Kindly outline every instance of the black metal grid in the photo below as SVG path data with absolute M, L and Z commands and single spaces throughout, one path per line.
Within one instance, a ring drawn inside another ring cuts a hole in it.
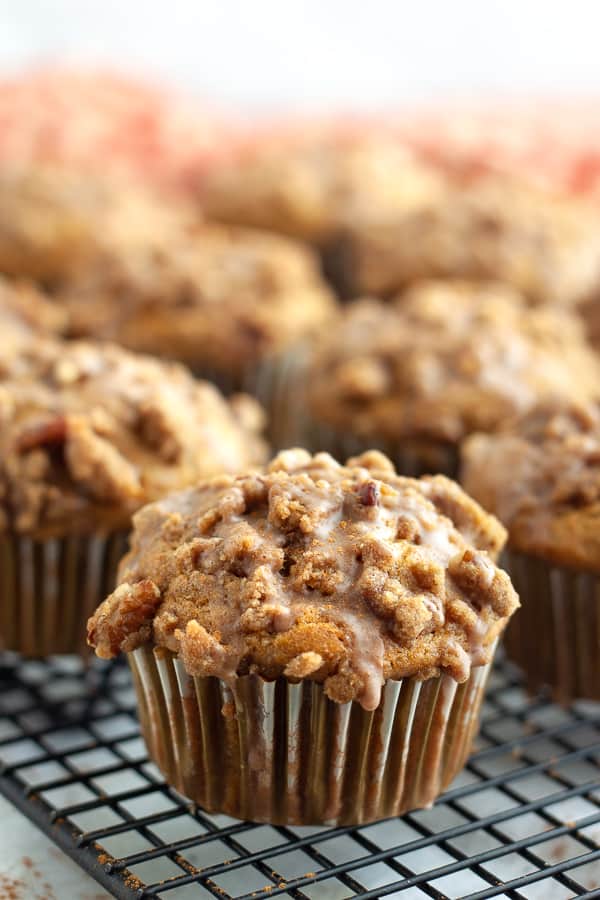
M 537 898 L 600 897 L 600 706 L 580 703 L 565 711 L 542 699 L 528 703 L 515 670 L 501 662 L 495 667 L 484 707 L 482 730 L 468 767 L 432 809 L 360 828 L 286 828 L 252 824 L 201 812 L 167 787 L 147 756 L 139 734 L 130 677 L 125 666 L 93 664 L 87 672 L 75 659 L 26 664 L 5 656 L 0 663 L 0 790 L 117 898 L 163 897 L 172 900 L 207 897 L 236 898 L 284 897 L 329 900 L 348 897 L 455 898 Z

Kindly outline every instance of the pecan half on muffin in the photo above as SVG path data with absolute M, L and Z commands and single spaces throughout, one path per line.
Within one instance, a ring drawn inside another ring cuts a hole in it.
M 509 655 L 524 669 L 532 691 L 550 685 L 556 699 L 564 702 L 580 697 L 600 699 L 600 412 L 597 404 L 568 404 L 556 402 L 547 404 L 510 423 L 496 435 L 474 435 L 462 447 L 462 477 L 467 490 L 502 520 L 510 535 L 505 561 L 524 604 L 520 619 L 508 630 L 506 644 Z
M 504 421 L 548 397 L 588 398 L 599 394 L 599 365 L 584 340 L 579 321 L 569 312 L 528 308 L 508 286 L 457 281 L 433 281 L 417 284 L 393 302 L 359 301 L 346 307 L 336 326 L 314 343 L 301 378 L 289 384 L 289 417 L 303 427 L 306 444 L 313 448 L 325 448 L 339 457 L 373 445 L 385 450 L 405 473 L 441 471 L 452 475 L 456 470 L 458 445 L 472 431 L 492 432 Z
M 285 238 L 256 231 L 215 226 L 200 227 L 193 235 L 173 235 L 172 240 L 114 249 L 80 271 L 60 297 L 69 312 L 72 332 L 78 336 L 93 335 L 114 340 L 132 349 L 182 360 L 200 374 L 214 377 L 225 389 L 254 386 L 257 376 L 299 342 L 323 326 L 335 311 L 335 300 L 321 277 L 316 259 L 308 249 Z
M 401 215 L 351 223 L 339 238 L 336 255 L 338 268 L 350 295 L 372 294 L 388 297 L 419 278 L 458 278 L 500 280 L 517 288 L 532 305 L 553 304 L 575 306 L 600 293 L 600 216 L 597 209 L 582 201 L 557 195 L 508 178 L 492 177 L 474 181 L 470 186 L 455 184 Z
M 196 382 L 184 368 L 133 355 L 115 346 L 77 342 L 69 343 L 31 338 L 0 363 L 0 645 L 32 656 L 74 651 L 85 645 L 85 620 L 114 584 L 116 563 L 121 555 L 133 512 L 143 504 L 209 474 L 242 469 L 264 458 L 265 449 L 259 436 L 261 412 L 250 397 L 228 404 L 212 385 Z
M 327 454 L 293 450 L 280 454 L 262 472 L 212 479 L 146 507 L 135 515 L 131 549 L 120 565 L 119 586 L 88 622 L 88 639 L 102 658 L 126 651 L 135 676 L 143 732 L 151 755 L 175 788 L 207 809 L 253 820 L 301 824 L 365 822 L 431 803 L 460 770 L 468 754 L 494 645 L 518 602 L 508 576 L 493 563 L 505 540 L 505 529 L 444 476 L 416 480 L 398 476 L 387 457 L 372 451 L 341 466 Z
M 0 272 L 12 276 L 29 277 L 51 287 L 59 285 L 100 250 L 115 245 L 125 247 L 149 241 L 159 243 L 172 233 L 190 227 L 195 218 L 185 205 L 160 199 L 142 188 L 114 178 L 109 179 L 47 166 L 13 166 L 0 169 Z

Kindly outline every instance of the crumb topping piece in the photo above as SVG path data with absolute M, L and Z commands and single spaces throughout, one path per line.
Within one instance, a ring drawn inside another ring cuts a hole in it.
M 223 471 L 237 471 L 264 459 L 265 449 L 259 435 L 263 425 L 260 407 L 248 397 L 229 404 L 211 384 L 196 381 L 183 367 L 132 354 L 115 346 L 31 338 L 0 363 L 0 529 L 35 534 L 127 526 L 131 513 L 144 503 L 194 482 L 197 478 Z
M 573 398 L 598 396 L 600 382 L 598 362 L 584 339 L 579 321 L 568 311 L 528 308 L 511 288 L 499 284 L 456 281 L 423 281 L 389 304 L 371 300 L 358 301 L 345 308 L 336 328 L 323 333 L 313 347 L 308 366 L 306 390 L 309 409 L 315 420 L 366 437 L 433 439 L 452 444 L 475 430 L 491 431 L 506 419 L 550 396 Z
M 327 454 L 293 450 L 280 453 L 265 470 L 246 475 L 218 477 L 141 509 L 135 516 L 131 550 L 120 565 L 120 585 L 89 621 L 89 640 L 100 656 L 109 657 L 151 641 L 179 655 L 190 675 L 226 678 L 255 672 L 265 678 L 311 679 L 323 684 L 328 696 L 339 703 L 356 700 L 369 710 L 378 706 L 383 680 L 414 675 L 425 679 L 446 671 L 459 682 L 467 679 L 472 666 L 488 661 L 493 643 L 519 603 L 507 575 L 493 563 L 504 543 L 505 531 L 453 482 L 440 475 L 418 480 L 398 476 L 389 460 L 374 450 L 340 465 Z
M 516 549 L 565 565 L 600 573 L 600 412 L 598 404 L 546 403 L 508 423 L 494 436 L 475 434 L 462 447 L 462 477 L 467 489 L 502 520 L 509 532 L 510 543 Z

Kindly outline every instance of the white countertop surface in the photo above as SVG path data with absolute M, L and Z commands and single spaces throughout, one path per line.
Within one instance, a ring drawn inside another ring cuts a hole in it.
M 103 900 L 111 896 L 71 860 L 38 829 L 8 802 L 0 796 L 0 900 L 50 900 Z

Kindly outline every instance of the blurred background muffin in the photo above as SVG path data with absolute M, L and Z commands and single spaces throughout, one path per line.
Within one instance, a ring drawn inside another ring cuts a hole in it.
M 582 697 L 600 700 L 600 656 L 598 652 L 600 629 L 600 415 L 597 404 L 550 402 L 505 425 L 496 435 L 473 435 L 463 446 L 461 478 L 467 490 L 505 523 L 510 537 L 504 560 L 522 600 L 522 613 L 506 635 L 507 653 L 524 669 L 531 691 L 548 685 L 556 699 L 564 703 Z
M 198 373 L 212 377 L 227 390 L 243 386 L 255 388 L 257 375 L 266 373 L 266 367 L 325 326 L 337 310 L 334 296 L 320 275 L 318 261 L 310 249 L 290 239 L 260 231 L 215 225 L 198 226 L 191 235 L 173 231 L 168 239 L 140 242 L 135 248 L 125 243 L 113 247 L 79 270 L 57 297 L 68 313 L 71 335 L 108 338 L 136 350 L 184 361 Z
M 194 482 L 199 476 L 244 468 L 265 458 L 265 446 L 260 437 L 263 413 L 249 397 L 226 402 L 213 385 L 195 381 L 183 367 L 135 355 L 113 345 L 63 341 L 33 336 L 0 364 L 0 647 L 33 656 L 80 651 L 86 619 L 112 585 L 118 558 L 122 552 L 132 513 L 149 500 Z
M 100 69 L 72 66 L 42 66 L 0 79 L 0 167 L 40 165 L 96 176 L 112 175 L 130 182 L 138 181 L 170 193 L 186 193 L 195 188 L 206 166 L 230 144 L 235 129 L 232 115 L 226 116 L 209 105 L 187 98 L 157 82 L 120 74 L 108 68 Z
M 301 421 L 309 447 L 327 449 L 340 457 L 370 445 L 386 450 L 402 472 L 456 472 L 459 443 L 473 431 L 494 431 L 507 419 L 548 397 L 585 398 L 597 396 L 600 389 L 600 365 L 584 339 L 581 324 L 571 312 L 529 307 L 513 289 L 502 284 L 435 280 L 418 283 L 392 302 L 360 300 L 345 307 L 334 328 L 324 332 L 307 353 L 305 369 L 297 380 L 290 383 L 287 404 L 290 426 Z
M 467 185 L 449 179 L 446 188 L 394 216 L 382 216 L 365 221 L 357 217 L 339 237 L 334 253 L 337 276 L 346 293 L 352 296 L 372 293 L 378 296 L 390 296 L 417 279 L 432 277 L 454 277 L 497 280 L 515 286 L 532 305 L 554 304 L 573 307 L 600 295 L 600 210 L 580 199 L 570 198 L 513 178 L 489 176 Z
M 55 287 L 69 278 L 103 248 L 117 246 L 122 251 L 150 241 L 158 244 L 192 225 L 197 215 L 182 201 L 160 199 L 153 191 L 139 186 L 132 186 L 122 179 L 82 173 L 49 166 L 0 165 L 0 271 L 6 275 L 32 278 L 50 287 Z

